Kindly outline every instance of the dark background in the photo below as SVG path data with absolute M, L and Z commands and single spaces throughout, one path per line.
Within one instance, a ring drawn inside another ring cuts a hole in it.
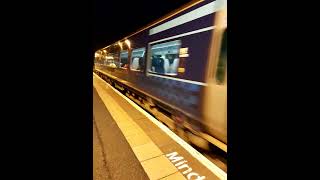
M 186 0 L 163 0 L 159 1 L 145 0 L 133 0 L 129 1 L 113 0 L 94 0 L 93 33 L 93 46 L 94 50 L 102 48 L 132 33 L 146 25 L 160 18 L 191 1 Z

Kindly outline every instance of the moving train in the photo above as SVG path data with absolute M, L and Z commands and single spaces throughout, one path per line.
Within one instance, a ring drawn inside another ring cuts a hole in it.
M 223 0 L 194 0 L 173 12 L 133 33 L 126 37 L 95 52 L 94 72 L 132 99 L 138 103 L 171 128 L 182 134 L 192 143 L 201 147 L 215 146 L 227 153 L 227 2 Z M 170 118 L 163 118 L 160 113 Z

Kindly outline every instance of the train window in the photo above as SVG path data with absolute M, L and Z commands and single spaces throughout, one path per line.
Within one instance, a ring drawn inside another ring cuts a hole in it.
M 128 51 L 121 51 L 120 54 L 120 68 L 125 68 L 125 70 L 128 66 Z
M 227 63 L 227 30 L 225 30 L 223 34 L 223 37 L 220 52 L 218 64 L 215 77 L 217 84 L 223 84 L 225 80 L 225 76 Z
M 180 40 L 175 40 L 177 41 L 165 42 L 167 43 L 158 44 L 151 46 L 151 65 L 148 72 L 152 72 L 160 74 L 171 75 L 177 75 L 177 71 L 179 64 L 179 49 L 181 44 Z
M 103 58 L 104 60 L 104 65 L 107 66 L 112 67 L 114 68 L 119 67 L 118 58 L 118 53 L 109 53 Z
M 132 51 L 131 58 L 131 62 L 130 69 L 134 71 L 142 71 L 144 68 L 144 60 L 145 48 L 138 48 L 140 49 L 135 49 Z

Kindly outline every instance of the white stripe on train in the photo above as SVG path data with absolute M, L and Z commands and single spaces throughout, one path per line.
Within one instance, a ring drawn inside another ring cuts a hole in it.
M 153 35 L 158 33 L 172 28 L 183 24 L 194 20 L 213 13 L 219 10 L 223 7 L 224 3 L 223 0 L 217 0 L 203 6 L 196 9 L 178 17 L 160 25 L 153 28 L 149 30 L 149 35 Z
M 190 35 L 206 31 L 212 30 L 216 27 L 214 26 L 210 26 L 208 27 L 196 30 L 181 34 L 173 36 L 158 40 L 150 42 L 149 44 L 152 44 L 168 40 L 181 37 Z

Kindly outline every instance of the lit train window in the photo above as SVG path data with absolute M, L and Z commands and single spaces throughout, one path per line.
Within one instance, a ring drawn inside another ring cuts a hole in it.
M 144 68 L 144 62 L 145 48 L 138 48 L 140 49 L 135 49 L 132 51 L 131 58 L 131 62 L 130 69 L 134 71 L 142 71 Z
M 158 44 L 151 46 L 151 65 L 149 71 L 150 72 L 159 73 L 157 74 L 173 75 L 177 75 L 177 71 L 179 64 L 179 51 L 181 43 L 179 39 L 175 41 L 167 42 L 166 43 Z
M 221 47 L 219 58 L 218 64 L 215 77 L 216 79 L 217 84 L 223 84 L 225 80 L 225 76 L 227 63 L 227 30 L 225 30 L 223 36 Z
M 103 60 L 103 64 L 106 66 L 112 67 L 116 68 L 114 67 L 119 67 L 117 66 L 118 62 L 117 64 L 118 60 L 118 56 L 117 53 L 108 53 L 108 54 L 104 56 L 101 60 Z
M 120 56 L 120 68 L 127 68 L 128 66 L 128 51 L 121 51 Z

